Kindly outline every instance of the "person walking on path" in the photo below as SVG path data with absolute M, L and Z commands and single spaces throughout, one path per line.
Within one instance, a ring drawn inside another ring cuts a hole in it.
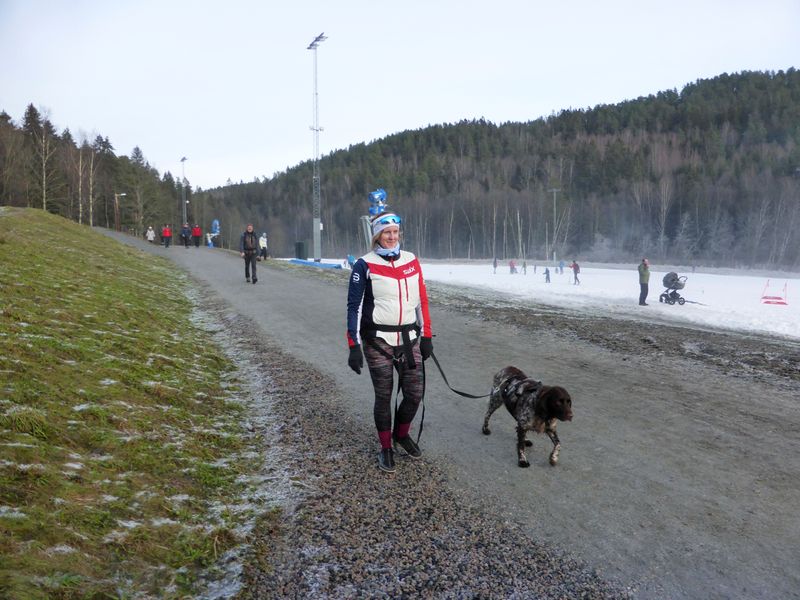
M 580 267 L 577 262 L 573 259 L 572 263 L 570 266 L 573 272 L 574 278 L 574 285 L 580 285 L 579 275 L 580 271 Z
M 650 275 L 649 262 L 647 258 L 643 258 L 642 261 L 638 267 L 640 288 L 639 305 L 642 306 L 647 306 L 646 300 L 649 292 L 649 281 Z
M 181 241 L 186 249 L 188 249 L 191 236 L 191 230 L 188 223 L 184 223 L 181 229 L 180 234 Z
M 149 243 L 154 243 L 155 237 L 155 232 L 152 226 L 148 226 L 148 228 L 145 234 L 145 237 Z
M 550 272 L 548 267 L 546 267 L 544 272 L 545 280 L 546 283 L 550 283 Z
M 496 270 L 498 263 L 497 259 L 498 258 L 494 257 L 493 262 L 493 274 L 496 274 Z
M 239 247 L 240 253 L 245 262 L 245 272 L 246 282 L 251 282 L 251 265 L 252 267 L 252 281 L 253 285 L 257 282 L 256 263 L 258 244 L 258 239 L 256 235 L 252 224 L 248 224 L 245 231 L 241 235 Z
M 349 348 L 348 366 L 357 374 L 361 373 L 365 355 L 375 393 L 374 419 L 381 448 L 378 459 L 378 467 L 387 473 L 395 471 L 394 444 L 399 445 L 410 458 L 419 458 L 422 451 L 410 435 L 411 424 L 425 393 L 425 371 L 423 362 L 431 356 L 433 349 L 427 292 L 419 262 L 414 254 L 400 249 L 400 217 L 393 213 L 382 213 L 371 220 L 373 249 L 355 262 L 350 278 L 347 305 L 347 337 Z M 399 387 L 402 391 L 402 401 L 397 409 L 392 426 L 391 400 L 394 368 L 398 371 Z
M 170 224 L 165 224 L 162 230 L 162 235 L 164 242 L 164 247 L 169 249 L 172 239 L 172 230 Z
M 262 232 L 262 233 L 258 241 L 259 251 L 259 260 L 267 260 L 267 255 L 268 245 L 267 236 L 266 232 Z
M 191 233 L 192 239 L 196 248 L 199 248 L 202 237 L 202 230 L 198 224 L 194 224 L 192 228 Z

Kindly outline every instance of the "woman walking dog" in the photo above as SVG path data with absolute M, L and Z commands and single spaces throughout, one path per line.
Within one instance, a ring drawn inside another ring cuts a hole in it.
M 374 417 L 381 448 L 377 465 L 385 472 L 395 471 L 393 441 L 412 458 L 419 458 L 422 452 L 410 435 L 411 424 L 424 394 L 425 384 L 424 362 L 433 351 L 427 294 L 419 262 L 413 253 L 400 250 L 400 217 L 390 211 L 374 216 L 371 221 L 373 250 L 360 258 L 354 264 L 349 284 L 347 307 L 347 336 L 350 349 L 348 364 L 357 374 L 361 373 L 365 355 L 375 391 Z M 398 369 L 399 383 L 403 398 L 397 411 L 392 429 L 391 397 L 393 389 L 393 370 Z

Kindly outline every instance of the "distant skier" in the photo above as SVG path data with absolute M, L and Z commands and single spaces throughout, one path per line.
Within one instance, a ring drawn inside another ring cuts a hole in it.
M 546 283 L 550 283 L 550 272 L 548 267 L 546 267 L 544 272 L 545 280 Z
M 573 261 L 570 267 L 572 269 L 574 277 L 574 285 L 580 285 L 579 275 L 580 271 L 580 267 L 577 262 L 573 259 Z

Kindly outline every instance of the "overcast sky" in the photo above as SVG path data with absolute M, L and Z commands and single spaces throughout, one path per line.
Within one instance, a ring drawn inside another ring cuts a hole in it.
M 29 102 L 46 112 L 59 132 L 69 127 L 75 137 L 107 136 L 118 154 L 129 154 L 136 145 L 158 171 L 181 175 L 181 157 L 186 156 L 185 173 L 192 186 L 205 188 L 272 175 L 313 157 L 313 52 L 306 48 L 320 32 L 329 37 L 318 48 L 318 80 L 321 154 L 405 130 L 481 117 L 497 123 L 532 120 L 565 109 L 609 104 L 683 86 L 698 79 L 747 70 L 782 70 L 800 66 L 800 0 L 679 0 L 652 2 L 645 0 L 491 0 L 315 1 L 175 0 L 0 0 L 0 107 L 19 125 Z

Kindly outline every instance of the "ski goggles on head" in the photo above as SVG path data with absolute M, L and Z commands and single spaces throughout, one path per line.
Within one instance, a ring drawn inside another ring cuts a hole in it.
M 392 214 L 389 215 L 386 215 L 376 220 L 376 222 L 382 225 L 386 226 L 394 224 L 399 225 L 403 222 L 399 216 Z
M 385 229 L 391 226 L 400 226 L 402 219 L 397 215 L 392 213 L 388 213 L 377 218 L 372 224 L 372 229 L 373 235 L 377 235 Z

